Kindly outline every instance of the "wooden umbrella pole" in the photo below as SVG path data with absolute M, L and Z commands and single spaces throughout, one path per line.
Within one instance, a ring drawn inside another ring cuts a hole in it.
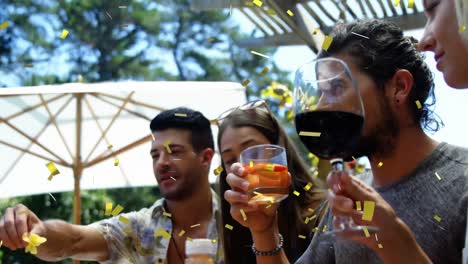
M 83 166 L 81 158 L 81 154 L 82 118 L 82 104 L 83 94 L 75 94 L 76 100 L 76 151 L 74 159 L 74 165 L 73 169 L 74 173 L 74 202 L 73 219 L 73 223 L 78 225 L 81 224 L 81 196 L 80 183 L 81 175 L 83 170 Z M 78 264 L 81 262 L 78 260 L 74 260 L 73 263 Z

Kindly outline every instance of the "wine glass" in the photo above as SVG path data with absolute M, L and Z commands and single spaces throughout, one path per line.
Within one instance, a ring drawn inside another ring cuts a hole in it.
M 314 60 L 303 65 L 296 72 L 294 86 L 294 109 L 296 130 L 301 140 L 310 152 L 322 159 L 330 160 L 333 170 L 343 171 L 343 161 L 350 160 L 361 136 L 364 120 L 364 110 L 362 100 L 355 81 L 346 63 L 340 59 L 329 57 Z M 376 232 L 377 228 L 368 226 L 357 226 L 350 217 L 334 217 L 339 224 L 338 228 L 334 228 L 324 235 L 336 236 L 343 233 L 356 232 L 363 234 L 365 229 L 370 232 Z

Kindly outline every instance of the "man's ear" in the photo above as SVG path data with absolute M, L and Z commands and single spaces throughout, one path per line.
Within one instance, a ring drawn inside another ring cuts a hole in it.
M 399 69 L 394 75 L 390 82 L 392 88 L 391 91 L 391 96 L 393 103 L 397 108 L 408 104 L 410 99 L 410 94 L 413 86 L 414 80 L 413 75 L 409 71 L 404 69 Z
M 208 168 L 211 164 L 211 162 L 214 155 L 214 150 L 211 148 L 206 148 L 203 150 L 202 151 L 200 156 L 202 160 L 202 164 L 207 166 Z

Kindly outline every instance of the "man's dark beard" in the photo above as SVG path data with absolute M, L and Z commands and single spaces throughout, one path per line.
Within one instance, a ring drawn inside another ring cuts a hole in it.
M 365 156 L 371 160 L 373 156 L 384 157 L 390 157 L 394 150 L 396 138 L 399 134 L 400 130 L 396 117 L 392 110 L 389 106 L 385 99 L 382 99 L 380 111 L 380 122 L 370 131 L 368 135 L 361 137 L 355 150 L 353 156 L 357 158 Z

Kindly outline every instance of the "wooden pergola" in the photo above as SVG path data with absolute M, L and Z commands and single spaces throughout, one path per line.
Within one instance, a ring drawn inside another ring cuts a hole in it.
M 280 0 L 244 1 L 238 0 L 193 0 L 191 6 L 192 10 L 199 11 L 218 9 L 233 9 L 230 11 L 238 11 L 256 27 L 261 34 L 258 36 L 240 41 L 239 45 L 251 48 L 269 46 L 306 45 L 314 52 L 318 51 L 323 40 L 324 34 L 328 34 L 334 25 L 339 21 L 348 22 L 358 19 L 380 18 L 394 22 L 405 30 L 417 29 L 423 27 L 426 21 L 420 1 L 415 1 L 412 8 L 408 7 L 408 0 L 401 0 L 398 6 L 394 7 L 394 0 L 298 0 L 294 1 Z

